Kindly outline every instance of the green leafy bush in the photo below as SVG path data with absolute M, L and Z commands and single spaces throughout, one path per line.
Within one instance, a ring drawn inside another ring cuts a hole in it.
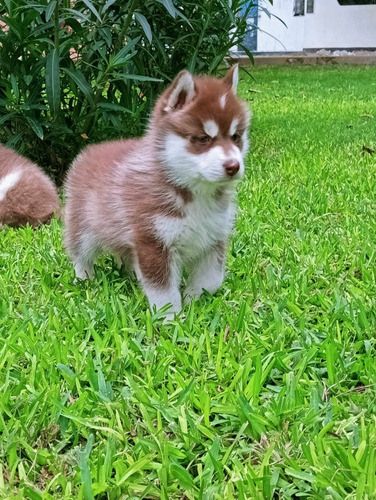
M 109 139 L 139 135 L 144 128 L 150 108 L 163 87 L 180 69 L 187 68 L 194 72 L 215 73 L 231 47 L 242 43 L 242 39 L 249 28 L 246 21 L 248 11 L 252 5 L 244 0 L 204 0 L 199 2 L 176 0 L 101 0 L 93 2 L 86 0 L 3 0 L 0 12 L 0 141 L 14 148 L 40 164 L 59 181 L 72 159 L 86 143 Z

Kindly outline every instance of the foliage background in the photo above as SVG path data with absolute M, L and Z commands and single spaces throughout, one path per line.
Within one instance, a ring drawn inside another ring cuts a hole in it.
M 176 0 L 101 0 L 93 2 L 86 0 L 2 0 L 0 14 L 0 141 L 24 154 L 44 167 L 59 182 L 71 160 L 85 144 L 113 138 L 134 136 L 142 133 L 151 107 L 161 89 L 183 68 L 196 72 L 214 73 L 218 70 L 230 48 L 241 43 L 249 27 L 246 20 L 253 3 L 242 0 L 205 0 L 200 2 Z

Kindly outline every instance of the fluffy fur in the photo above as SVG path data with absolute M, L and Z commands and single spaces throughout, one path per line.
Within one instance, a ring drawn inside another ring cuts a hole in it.
M 169 317 L 181 309 L 180 281 L 183 268 L 187 269 L 189 277 L 184 294 L 186 300 L 199 297 L 204 289 L 213 293 L 220 287 L 224 276 L 226 246 L 235 216 L 234 196 L 237 182 L 244 174 L 243 159 L 247 151 L 247 131 L 249 124 L 249 113 L 245 105 L 235 96 L 239 70 L 235 65 L 224 78 L 194 77 L 187 71 L 182 71 L 159 98 L 154 109 L 146 136 L 139 139 L 115 141 L 87 147 L 75 160 L 68 174 L 66 185 L 65 232 L 65 245 L 74 265 L 77 278 L 92 277 L 94 260 L 101 251 L 110 251 L 131 270 L 135 271 L 152 307 L 160 308 L 170 303 Z
M 59 202 L 57 192 L 53 183 L 43 172 L 38 166 L 18 154 L 12 150 L 0 145 L 0 225 L 7 225 L 17 227 L 22 226 L 28 223 L 35 227 L 42 223 L 48 223 L 54 215 L 59 209 Z

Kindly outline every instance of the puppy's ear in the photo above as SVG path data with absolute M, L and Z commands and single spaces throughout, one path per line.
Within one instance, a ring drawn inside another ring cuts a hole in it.
M 174 80 L 171 85 L 171 90 L 168 96 L 167 100 L 167 104 L 164 109 L 164 111 L 168 112 L 181 109 L 188 104 L 194 99 L 196 93 L 195 88 L 193 77 L 188 71 L 185 70 L 180 72 Z
M 227 74 L 223 79 L 223 81 L 225 85 L 231 88 L 234 94 L 238 93 L 237 92 L 237 89 L 239 77 L 239 68 L 238 64 L 236 64 L 230 68 Z

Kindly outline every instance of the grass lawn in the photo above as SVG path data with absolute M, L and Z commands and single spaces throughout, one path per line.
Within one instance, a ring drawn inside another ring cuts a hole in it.
M 240 209 L 228 259 L 228 274 L 224 285 L 216 297 L 206 296 L 185 310 L 186 318 L 165 326 L 148 312 L 146 300 L 136 283 L 120 275 L 110 257 L 100 260 L 93 283 L 72 284 L 74 273 L 61 244 L 61 224 L 56 222 L 37 231 L 8 229 L 0 232 L 0 499 L 270 499 L 275 498 L 376 499 L 375 348 L 376 314 L 376 154 L 362 153 L 362 147 L 376 148 L 376 68 L 293 67 L 252 70 L 255 81 L 244 75 L 239 91 L 249 101 L 253 109 L 252 150 L 247 164 L 248 174 L 240 189 Z

